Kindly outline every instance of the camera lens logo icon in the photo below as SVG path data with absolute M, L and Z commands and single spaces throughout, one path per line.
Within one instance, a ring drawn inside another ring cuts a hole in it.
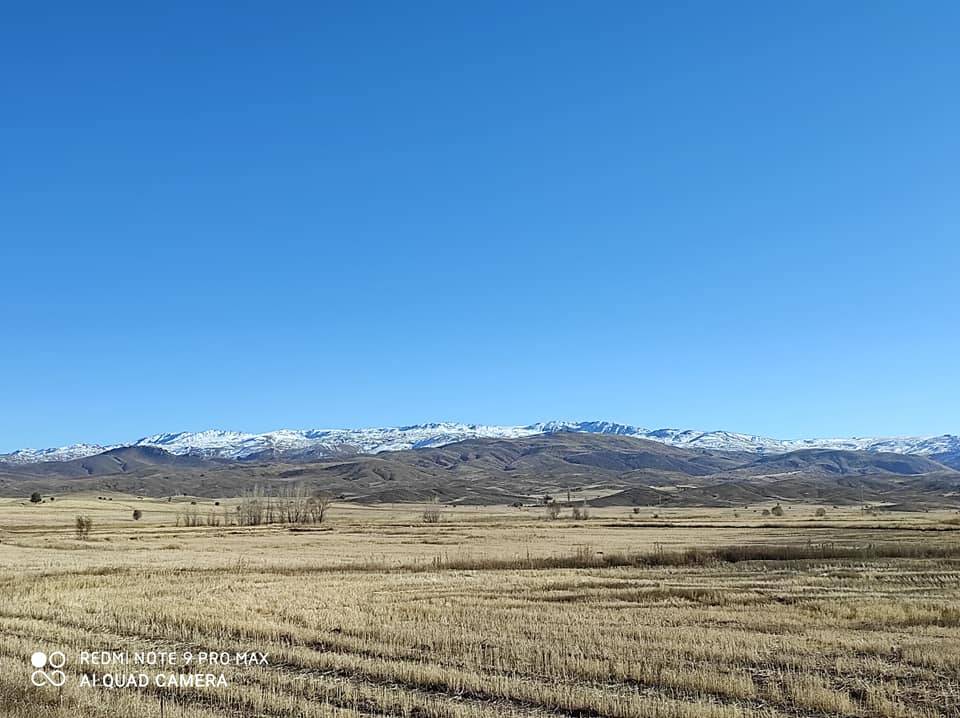
M 57 687 L 64 685 L 66 678 L 65 672 L 60 669 L 66 664 L 66 655 L 58 650 L 48 655 L 39 651 L 31 655 L 31 664 L 36 669 L 31 676 L 31 681 L 34 686 L 40 687 L 46 685 Z M 45 670 L 49 666 L 52 670 Z

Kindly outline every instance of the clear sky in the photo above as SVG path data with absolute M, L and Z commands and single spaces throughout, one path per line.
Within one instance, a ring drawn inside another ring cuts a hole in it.
M 960 432 L 960 4 L 953 2 L 476 2 L 131 3 L 94 1 L 10 4 L 0 26 L 0 449 L 133 439 L 157 431 L 389 425 L 441 420 L 515 424 L 553 418 L 618 420 L 648 427 L 719 428 L 785 437 Z

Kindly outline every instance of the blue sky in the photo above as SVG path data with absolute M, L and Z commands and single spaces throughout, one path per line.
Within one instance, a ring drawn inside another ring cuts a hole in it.
M 721 428 L 787 437 L 958 432 L 960 428 L 959 298 L 960 50 L 955 42 L 960 6 L 950 2 L 676 3 L 95 3 L 10 6 L 0 27 L 0 322 L 0 449 L 128 439 L 168 430 L 390 425 L 435 420 L 520 424 L 549 418 L 612 419 L 652 427 Z

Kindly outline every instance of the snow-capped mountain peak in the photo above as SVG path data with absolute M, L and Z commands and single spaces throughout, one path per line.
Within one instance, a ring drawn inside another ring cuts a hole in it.
M 318 457 L 347 452 L 372 453 L 440 446 L 462 440 L 477 438 L 512 438 L 564 432 L 590 433 L 635 437 L 681 447 L 766 454 L 813 448 L 878 451 L 936 457 L 960 455 L 960 436 L 946 434 L 938 436 L 786 440 L 733 432 L 664 428 L 652 430 L 608 421 L 549 421 L 522 426 L 506 426 L 440 422 L 404 426 L 357 429 L 284 429 L 258 434 L 214 429 L 196 432 L 163 433 L 145 437 L 129 444 L 110 445 L 82 444 L 50 449 L 24 449 L 0 456 L 0 462 L 19 464 L 72 460 L 127 446 L 156 447 L 176 455 L 191 455 L 209 458 L 240 460 L 280 455 L 296 458 L 298 454 Z
M 409 426 L 356 429 L 318 429 L 300 430 L 284 429 L 258 434 L 213 430 L 156 435 L 139 440 L 134 445 L 158 447 L 175 454 L 189 454 L 213 458 L 244 459 L 268 452 L 288 453 L 308 450 L 317 453 L 351 450 L 368 454 L 390 451 L 439 446 L 468 438 L 515 438 L 544 432 L 525 427 L 491 426 L 445 422 L 436 422 Z
M 69 446 L 41 449 L 24 448 L 7 454 L 0 454 L 0 461 L 12 464 L 26 464 L 59 461 L 68 461 L 102 453 L 118 447 L 120 445 L 101 446 L 103 445 L 81 443 Z

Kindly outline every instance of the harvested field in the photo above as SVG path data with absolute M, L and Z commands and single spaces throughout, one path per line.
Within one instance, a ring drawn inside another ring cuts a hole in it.
M 814 518 L 812 507 L 796 507 L 776 527 L 747 509 L 736 519 L 729 511 L 691 510 L 653 519 L 623 510 L 599 510 L 583 521 L 549 521 L 535 511 L 458 509 L 446 511 L 439 525 L 419 522 L 417 507 L 336 506 L 322 527 L 175 527 L 173 508 L 156 501 L 117 496 L 111 501 L 78 497 L 36 507 L 8 500 L 1 508 L 0 703 L 9 716 L 641 716 L 960 716 L 960 534 L 950 513 L 868 516 L 849 511 Z M 190 672 L 195 669 L 77 665 L 81 650 L 133 653 L 140 651 L 266 653 L 268 665 L 218 665 L 227 686 L 106 688 L 80 685 L 81 674 Z M 30 656 L 35 650 L 61 651 L 69 658 L 63 689 L 30 685 Z M 82 510 L 95 519 L 89 541 L 75 539 L 71 519 Z M 142 522 L 125 518 L 134 505 L 143 509 Z

